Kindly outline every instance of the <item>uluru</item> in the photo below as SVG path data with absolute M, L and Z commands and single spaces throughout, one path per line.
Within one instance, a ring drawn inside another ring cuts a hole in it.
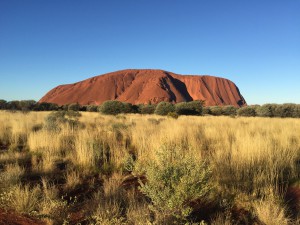
M 205 106 L 224 105 L 231 105 L 239 107 L 246 105 L 246 101 L 241 94 L 237 86 L 231 81 L 227 79 L 213 76 L 203 75 L 181 75 L 161 70 L 143 69 L 130 69 L 118 71 L 96 76 L 82 81 L 71 84 L 60 85 L 49 91 L 45 96 L 41 98 L 39 102 L 44 102 L 55 103 L 59 105 L 78 103 L 82 105 L 100 104 L 105 101 L 110 100 L 116 100 L 136 104 L 158 103 L 164 101 L 175 103 L 196 100 L 205 100 Z

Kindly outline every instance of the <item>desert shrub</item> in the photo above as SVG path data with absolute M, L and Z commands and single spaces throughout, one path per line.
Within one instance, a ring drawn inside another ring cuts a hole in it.
M 276 109 L 275 107 L 274 116 L 277 117 L 285 118 L 289 117 L 293 117 L 293 115 L 294 109 L 296 105 L 294 104 L 283 104 L 281 105 L 277 105 Z
M 215 116 L 219 116 L 223 114 L 223 111 L 221 107 L 219 106 L 212 106 L 208 109 L 210 110 L 210 114 Z
M 175 107 L 172 103 L 166 102 L 161 102 L 156 106 L 155 113 L 155 114 L 160 115 L 166 115 L 170 112 L 174 112 L 175 111 Z
M 211 112 L 210 107 L 206 106 L 208 107 L 203 107 L 202 114 L 205 115 L 211 115 Z
M 44 128 L 49 131 L 60 131 L 60 125 L 64 124 L 68 124 L 70 127 L 74 129 L 80 127 L 81 125 L 80 121 L 79 123 L 79 117 L 82 115 L 77 111 L 57 111 L 49 114 L 45 119 L 45 124 Z
M 158 217 L 163 221 L 173 218 L 183 220 L 192 213 L 192 208 L 188 205 L 194 200 L 204 198 L 211 190 L 211 186 L 209 183 L 211 173 L 207 163 L 198 161 L 191 155 L 183 155 L 181 149 L 171 149 L 167 147 L 163 147 L 160 152 L 157 153 L 157 160 L 149 162 L 144 168 L 147 181 L 146 183 L 140 182 L 140 190 L 152 200 L 152 208 Z
M 29 111 L 34 109 L 37 103 L 33 100 L 29 100 L 13 101 L 7 102 L 3 100 L 2 100 L 0 104 L 0 109 L 2 109 L 2 107 L 5 107 L 5 109 L 11 110 L 13 111 L 18 110 L 25 111 L 23 112 Z
M 53 103 L 41 102 L 43 103 L 38 103 L 34 106 L 33 110 L 36 111 L 54 111 L 59 109 L 59 106 L 57 104 Z
M 81 106 L 77 103 L 73 103 L 69 105 L 68 106 L 68 111 L 79 111 Z
M 222 108 L 223 112 L 223 115 L 230 116 L 235 116 L 237 113 L 237 108 L 233 106 L 229 105 L 230 106 L 225 106 Z
M 262 117 L 274 117 L 276 107 L 278 106 L 274 104 L 265 104 L 256 108 L 256 112 L 257 116 Z
M 296 105 L 295 106 L 293 112 L 293 113 L 292 117 L 295 118 L 300 118 L 300 105 L 298 104 Z
M 0 99 L 0 110 L 6 109 L 7 107 L 7 101 L 2 99 Z
M 87 112 L 85 111 L 87 111 L 87 106 L 85 105 L 80 105 L 79 111 Z
M 137 106 L 134 105 L 130 103 L 125 102 L 121 102 L 123 103 L 123 112 L 121 113 L 137 113 L 138 111 L 138 110 Z
M 62 105 L 61 108 L 62 110 L 67 111 L 68 111 L 68 108 L 69 104 L 64 104 L 66 105 Z
M 174 119 L 178 119 L 179 115 L 175 112 L 170 112 L 166 115 L 169 117 Z
M 193 101 L 189 102 L 185 102 L 177 103 L 175 106 L 175 112 L 180 115 L 201 115 L 202 113 L 202 105 L 201 101 Z
M 7 102 L 7 109 L 12 111 L 19 110 L 20 110 L 20 108 L 19 101 L 11 101 Z
M 255 117 L 256 115 L 256 111 L 254 107 L 250 106 L 247 106 L 243 107 L 239 109 L 238 110 L 237 112 L 238 116 L 251 117 Z
M 124 103 L 119 101 L 113 100 L 109 100 L 111 101 L 105 101 L 102 105 L 98 107 L 98 111 L 99 111 L 104 114 L 111 115 L 116 115 L 122 113 L 130 113 L 133 111 L 132 106 L 132 104 L 128 103 Z
M 188 102 L 188 106 L 190 107 L 193 114 L 194 115 L 202 115 L 203 105 L 204 107 L 205 101 L 201 100 L 196 100 L 194 101 Z
M 94 105 L 89 105 L 87 106 L 86 107 L 86 111 L 91 112 L 97 112 L 98 106 Z
M 156 105 L 152 105 L 148 104 L 149 105 L 139 105 L 139 112 L 142 114 L 154 114 L 156 107 Z
M 60 131 L 60 124 L 66 122 L 65 115 L 63 111 L 57 111 L 59 112 L 54 112 L 49 114 L 45 119 L 45 124 L 44 128 L 49 131 Z

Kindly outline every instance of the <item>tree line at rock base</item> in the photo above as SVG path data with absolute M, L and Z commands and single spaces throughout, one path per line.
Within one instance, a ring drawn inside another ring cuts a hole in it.
M 25 112 L 34 111 L 57 111 L 61 110 L 70 111 L 79 111 L 98 112 L 110 115 L 115 115 L 125 113 L 149 114 L 166 115 L 176 118 L 181 115 L 195 115 L 199 116 L 203 115 L 222 116 L 229 116 L 236 117 L 234 116 L 255 117 L 268 117 L 291 118 L 300 118 L 300 104 L 294 104 L 290 103 L 282 104 L 274 104 L 252 105 L 239 108 L 234 106 L 205 106 L 205 101 L 201 100 L 186 102 L 182 102 L 174 104 L 167 102 L 161 102 L 157 104 L 141 104 L 135 105 L 130 103 L 122 102 L 115 100 L 104 101 L 101 105 L 82 105 L 75 103 L 60 106 L 54 103 L 50 103 L 44 102 L 40 103 L 33 100 L 10 101 L 0 100 L 0 110 L 19 111 Z

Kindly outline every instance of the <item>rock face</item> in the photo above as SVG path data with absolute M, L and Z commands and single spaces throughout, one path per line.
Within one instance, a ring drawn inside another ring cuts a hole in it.
M 212 76 L 180 75 L 161 70 L 146 70 L 126 70 L 118 71 L 97 76 L 77 83 L 57 86 L 46 94 L 39 102 L 44 102 L 55 103 L 60 105 L 74 103 L 78 103 L 82 105 L 99 104 L 108 100 L 117 100 L 134 104 L 138 104 L 156 103 L 163 101 L 176 103 L 185 101 L 200 100 L 205 100 L 205 106 L 222 105 L 227 105 L 242 106 L 247 104 L 235 84 L 229 80 Z

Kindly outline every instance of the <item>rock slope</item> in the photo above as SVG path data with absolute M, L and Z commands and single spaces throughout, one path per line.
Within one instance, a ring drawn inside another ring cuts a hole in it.
M 60 105 L 74 103 L 78 103 L 82 105 L 99 104 L 107 100 L 117 100 L 134 104 L 138 104 L 156 103 L 163 101 L 176 103 L 185 101 L 198 100 L 205 100 L 206 106 L 221 105 L 227 105 L 242 106 L 247 104 L 240 92 L 238 88 L 234 83 L 227 79 L 212 76 L 184 75 L 179 75 L 174 73 L 161 70 L 154 70 L 146 69 L 144 70 L 126 70 L 118 71 L 97 76 L 72 84 L 60 85 L 49 91 L 39 102 L 46 102 L 55 103 Z

